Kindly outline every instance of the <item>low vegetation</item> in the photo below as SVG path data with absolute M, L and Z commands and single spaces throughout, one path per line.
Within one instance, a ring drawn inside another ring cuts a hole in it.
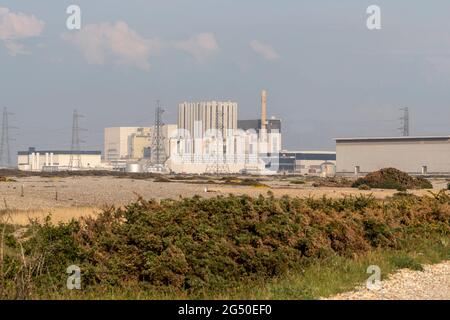
M 159 176 L 155 178 L 154 177 L 153 182 L 161 182 L 168 183 L 166 182 L 171 182 L 173 181 L 163 176 Z
M 313 187 L 329 187 L 338 188 L 351 187 L 352 185 L 352 181 L 346 178 L 342 177 L 334 177 L 320 178 L 314 177 L 314 180 Z
M 268 197 L 231 196 L 206 199 L 196 197 L 180 200 L 146 201 L 142 199 L 123 208 L 109 208 L 94 218 L 90 217 L 54 225 L 49 217 L 44 223 L 33 222 L 25 231 L 7 223 L 3 223 L 0 247 L 0 298 L 37 298 L 48 297 L 67 298 L 80 293 L 71 293 L 66 287 L 66 268 L 71 265 L 78 265 L 82 271 L 83 292 L 93 298 L 116 297 L 144 297 L 171 298 L 196 297 L 243 297 L 249 288 L 259 288 L 266 293 L 274 289 L 284 291 L 272 297 L 315 297 L 327 291 L 315 292 L 305 283 L 317 268 L 326 270 L 338 261 L 343 265 L 353 265 L 348 261 L 362 262 L 365 257 L 384 252 L 402 252 L 403 257 L 390 262 L 390 266 L 418 268 L 417 264 L 409 259 L 407 251 L 427 243 L 442 255 L 449 254 L 448 240 L 450 235 L 450 197 L 444 192 L 432 196 L 416 197 L 395 197 L 385 201 L 377 200 L 370 196 L 347 197 L 335 200 L 327 198 L 274 198 L 270 192 Z M 293 285 L 285 280 L 293 277 L 299 286 L 294 293 L 283 292 Z
M 371 190 L 371 187 L 366 184 L 362 184 L 358 186 L 358 189 L 361 190 Z
M 3 176 L 2 176 L 0 176 L 0 182 L 15 182 L 17 181 L 12 178 Z
M 291 179 L 290 184 L 302 185 L 306 183 L 304 180 L 292 180 Z
M 228 185 L 239 186 L 244 186 L 263 187 L 269 188 L 269 186 L 261 182 L 257 179 L 247 178 L 227 177 L 225 177 L 221 179 L 223 180 L 222 184 Z
M 404 191 L 408 189 L 432 189 L 433 187 L 430 181 L 422 177 L 415 177 L 411 176 L 406 173 L 401 171 L 394 168 L 386 168 L 378 171 L 373 172 L 369 174 L 364 177 L 358 179 L 353 183 L 353 187 L 357 188 L 363 185 L 367 185 L 371 188 L 388 189 L 395 189 L 400 191 Z

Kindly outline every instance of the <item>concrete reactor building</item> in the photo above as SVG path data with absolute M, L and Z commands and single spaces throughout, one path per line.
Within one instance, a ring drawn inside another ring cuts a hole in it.
M 218 129 L 218 126 L 224 129 L 224 135 L 226 135 L 229 130 L 237 130 L 237 116 L 238 104 L 230 101 L 226 102 L 209 101 L 207 102 L 186 102 L 179 104 L 178 115 L 178 128 L 189 132 L 191 136 L 203 137 L 208 130 Z M 200 123 L 201 127 L 197 127 Z
M 170 171 L 177 173 L 241 173 L 245 172 L 249 173 L 268 174 L 276 172 L 278 163 L 278 153 L 281 148 L 281 134 L 279 130 L 275 130 L 276 126 L 282 126 L 273 119 L 274 129 L 267 131 L 266 104 L 267 94 L 265 89 L 262 93 L 262 115 L 261 120 L 253 120 L 249 122 L 241 123 L 247 128 L 239 128 L 238 121 L 238 104 L 230 101 L 226 102 L 211 101 L 207 102 L 196 102 L 190 103 L 186 102 L 179 104 L 179 112 L 178 131 L 176 136 L 172 136 L 170 144 L 170 157 L 167 163 Z
M 362 138 L 342 138 L 336 139 L 336 152 L 337 164 L 336 173 L 341 175 L 358 174 L 363 174 L 375 171 L 383 168 L 392 167 L 411 174 L 450 174 L 450 136 L 406 136 L 404 137 L 384 137 Z

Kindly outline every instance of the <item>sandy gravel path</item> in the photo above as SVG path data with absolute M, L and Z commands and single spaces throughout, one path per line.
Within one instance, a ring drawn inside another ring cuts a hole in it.
M 388 277 L 388 279 L 382 282 L 381 289 L 377 290 L 370 290 L 365 287 L 359 287 L 354 291 L 340 294 L 329 299 L 336 300 L 450 300 L 450 260 L 442 263 L 433 265 L 424 265 L 424 271 L 414 271 L 407 269 L 403 269 Z

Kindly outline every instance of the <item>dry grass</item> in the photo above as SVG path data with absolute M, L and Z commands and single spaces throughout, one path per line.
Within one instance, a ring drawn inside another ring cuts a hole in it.
M 10 221 L 11 224 L 24 226 L 29 224 L 31 220 L 36 220 L 42 223 L 47 216 L 51 215 L 51 221 L 56 224 L 61 222 L 66 223 L 73 219 L 78 219 L 82 217 L 96 217 L 101 211 L 101 209 L 93 207 L 68 207 L 66 208 L 54 208 L 35 210 L 28 210 L 24 211 L 16 210 L 11 210 Z

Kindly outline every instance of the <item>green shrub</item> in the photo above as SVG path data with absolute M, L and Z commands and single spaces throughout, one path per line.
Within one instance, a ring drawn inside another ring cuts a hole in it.
M 410 197 L 414 198 L 417 197 L 413 194 L 406 191 L 401 191 L 394 193 L 393 197 L 396 198 L 406 198 Z
M 121 288 L 133 284 L 141 288 L 199 293 L 208 290 L 220 291 L 283 276 L 291 271 L 299 271 L 303 266 L 329 258 L 339 256 L 346 257 L 366 253 L 377 248 L 401 249 L 403 244 L 409 241 L 412 233 L 417 237 L 429 237 L 433 232 L 447 238 L 450 233 L 450 199 L 449 195 L 438 194 L 433 197 L 397 198 L 382 201 L 370 196 L 345 197 L 340 199 L 320 198 L 276 198 L 270 193 L 268 197 L 223 196 L 207 199 L 196 197 L 179 200 L 146 201 L 142 199 L 123 208 L 108 208 L 96 218 L 88 218 L 64 224 L 52 225 L 49 219 L 43 224 L 34 223 L 31 227 L 28 238 L 23 244 L 28 263 L 36 261 L 32 269 L 33 288 L 57 288 L 65 291 L 66 268 L 74 264 L 81 268 L 84 288 L 109 287 Z M 20 250 L 11 239 L 7 242 L 18 254 L 8 256 L 6 269 L 22 273 Z M 403 258 L 393 261 L 399 266 L 414 265 Z M 15 277 L 11 275 L 10 281 L 14 282 Z
M 155 180 L 152 181 L 157 182 L 172 182 L 172 180 L 162 176 L 159 176 L 153 179 Z
M 229 185 L 244 186 L 263 187 L 270 187 L 256 179 L 244 178 L 246 179 L 233 178 L 227 177 L 225 178 L 221 179 L 226 181 L 223 183 Z
M 316 180 L 313 184 L 314 187 L 331 187 L 338 188 L 351 187 L 352 185 L 352 181 L 343 177 L 333 177 L 319 178 L 315 177 L 315 181 Z
M 366 184 L 362 184 L 358 186 L 358 189 L 361 190 L 371 190 L 371 187 Z
M 396 268 L 402 269 L 407 268 L 413 270 L 419 271 L 423 271 L 423 268 L 421 264 L 409 256 L 405 255 L 402 255 L 398 256 L 392 256 L 391 261 Z
M 419 189 L 432 189 L 433 187 L 432 183 L 427 179 L 422 177 L 416 177 L 416 185 L 417 185 Z
M 301 180 L 291 180 L 290 183 L 293 184 L 297 184 L 301 185 L 306 183 L 305 181 Z
M 389 244 L 393 243 L 393 238 L 389 226 L 373 218 L 363 221 L 365 237 L 370 242 L 371 246 L 376 247 L 385 246 L 389 246 Z

